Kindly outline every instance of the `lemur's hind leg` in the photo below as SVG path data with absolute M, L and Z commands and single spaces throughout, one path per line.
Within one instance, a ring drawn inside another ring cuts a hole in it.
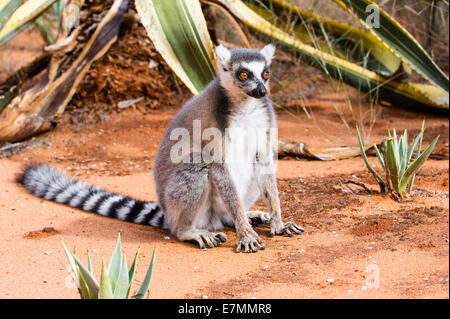
M 191 241 L 197 243 L 200 248 L 215 247 L 226 241 L 227 237 L 223 232 L 215 233 L 211 231 L 213 225 L 209 225 L 211 204 L 209 199 L 211 188 L 208 176 L 208 165 L 200 163 L 183 163 L 175 170 L 169 179 L 166 187 L 165 200 L 167 208 L 165 213 L 169 227 L 179 240 L 184 241 Z
M 224 165 L 217 163 L 211 163 L 210 172 L 211 181 L 214 187 L 214 189 L 220 197 L 225 206 L 227 212 L 233 221 L 235 226 L 236 231 L 239 241 L 235 252 L 240 252 L 243 248 L 245 252 L 256 252 L 265 248 L 264 247 L 260 238 L 250 225 L 249 220 L 243 206 L 235 185 L 228 170 Z

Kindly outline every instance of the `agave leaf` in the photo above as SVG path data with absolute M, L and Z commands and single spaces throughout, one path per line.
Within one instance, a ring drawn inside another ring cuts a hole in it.
M 114 298 L 117 299 L 127 299 L 127 295 L 129 286 L 129 274 L 127 265 L 126 256 L 124 255 L 122 259 L 122 263 L 120 269 L 120 271 L 115 285 L 114 292 Z
M 398 147 L 400 160 L 403 154 L 403 148 L 404 150 L 403 145 L 404 141 L 403 138 L 404 134 L 402 134 L 398 140 Z
M 362 156 L 366 166 L 375 178 L 377 182 L 382 190 L 385 189 L 386 185 L 381 176 L 374 170 L 370 164 L 366 155 L 365 152 L 361 136 L 359 130 L 358 126 L 356 126 L 357 135 L 360 148 L 361 152 L 361 156 Z
M 417 72 L 432 83 L 449 93 L 449 80 L 445 73 L 441 70 L 422 47 L 414 38 L 414 37 L 375 3 L 370 0 L 333 0 L 338 4 L 357 17 L 360 21 L 369 31 L 373 33 L 388 47 L 406 63 Z M 372 14 L 372 10 L 365 10 L 369 5 L 374 7 L 379 13 L 379 26 L 370 26 L 368 22 L 368 17 Z
M 48 44 L 53 44 L 56 42 L 55 41 L 52 35 L 51 30 L 42 17 L 43 16 L 39 16 L 34 22 L 38 29 L 42 37 L 46 42 Z
M 30 24 L 38 17 L 50 7 L 56 0 L 28 0 L 18 8 L 17 8 L 4 25 L 2 29 L 0 29 L 0 47 L 5 43 L 15 36 L 26 27 Z
M 387 187 L 385 190 L 385 194 L 386 193 L 392 192 L 392 185 L 390 176 L 390 172 L 388 164 L 387 153 L 387 148 L 388 148 L 387 144 L 387 140 L 383 140 L 382 143 L 383 151 L 382 156 L 383 154 L 383 160 L 385 164 L 385 180 Z
M 290 2 L 283 0 L 262 0 L 263 6 L 261 5 L 261 1 L 245 0 L 246 4 L 254 11 L 268 20 L 267 15 L 272 14 L 274 24 L 283 17 L 283 12 L 295 13 L 302 18 L 295 20 L 297 29 L 302 26 L 299 25 L 304 21 L 316 26 L 322 25 L 326 31 L 339 37 L 339 42 L 342 43 L 342 40 L 350 40 L 354 45 L 363 47 L 366 52 L 369 52 L 369 60 L 366 66 L 368 69 L 389 77 L 395 76 L 401 72 L 409 72 L 409 68 L 405 68 L 405 66 L 402 62 L 390 49 L 385 46 L 383 42 L 372 33 L 342 22 L 336 21 L 302 9 Z M 341 57 L 346 57 L 346 52 L 341 53 L 338 46 L 334 46 L 333 50 Z M 287 21 L 287 27 L 291 29 L 291 21 Z M 302 33 L 306 33 L 307 38 L 311 36 L 305 29 Z M 354 49 L 348 44 L 343 45 L 348 49 Z M 309 41 L 301 37 L 304 43 L 308 43 Z M 296 32 L 299 37 L 300 33 Z
M 381 153 L 376 144 L 374 144 L 373 148 L 374 148 L 376 155 L 385 173 L 386 173 L 386 169 L 383 157 Z
M 88 270 L 92 275 L 92 260 L 91 260 L 89 252 L 87 253 L 88 263 Z
M 204 88 L 215 77 L 216 67 L 215 56 L 199 1 L 197 0 L 135 0 L 136 8 L 149 36 L 157 49 L 171 68 L 193 93 L 196 94 Z
M 130 290 L 133 282 L 135 271 L 137 265 L 137 261 L 139 253 L 139 248 L 138 251 L 136 253 L 132 263 L 129 270 L 129 284 L 127 294 L 127 296 L 129 296 Z
M 0 0 L 0 31 L 4 25 L 13 12 L 22 4 L 23 0 Z
M 399 143 L 396 130 L 397 129 L 393 128 L 393 136 L 392 134 L 393 140 L 393 148 L 396 156 L 395 157 L 396 161 L 396 165 L 399 170 L 400 168 L 400 156 L 399 147 Z
M 89 298 L 92 299 L 96 299 L 98 298 L 99 290 L 99 285 L 96 279 L 76 256 L 73 256 L 74 260 L 77 265 L 79 269 L 79 272 L 82 277 L 81 277 L 84 281 L 89 290 Z
M 79 271 L 78 274 L 79 290 L 79 292 L 81 299 L 96 299 L 96 297 L 92 295 L 89 289 L 89 287 L 86 280 L 83 275 L 81 271 Z
M 112 299 L 114 298 L 113 294 L 110 280 L 107 273 L 108 272 L 105 263 L 103 259 L 102 260 L 102 267 L 100 283 L 99 294 L 99 299 Z
M 52 7 L 51 8 L 53 15 L 57 16 L 58 18 L 57 22 L 59 22 L 62 14 L 62 9 L 64 4 L 64 0 L 56 0 L 56 1 Z
M 351 85 L 364 92 L 370 92 L 377 90 L 380 98 L 391 103 L 401 105 L 408 105 L 409 108 L 418 109 L 428 109 L 431 107 L 437 110 L 448 110 L 448 92 L 442 88 L 432 87 L 414 83 L 402 83 L 383 76 L 356 64 L 319 50 L 311 46 L 306 44 L 295 36 L 287 33 L 254 12 L 240 0 L 208 0 L 221 5 L 237 18 L 251 28 L 257 31 L 281 42 L 285 48 L 293 48 L 316 64 L 313 65 L 320 67 L 331 76 Z
M 148 291 L 152 276 L 153 273 L 154 263 L 156 255 L 156 249 L 154 249 L 151 261 L 143 281 L 135 296 L 133 297 L 136 299 L 143 299 Z
M 396 147 L 397 150 L 398 148 L 398 146 L 397 133 L 395 128 L 393 128 L 392 133 L 392 135 L 395 147 Z
M 422 138 L 423 134 L 422 130 L 418 135 L 413 141 L 409 147 L 407 153 L 407 160 L 408 164 L 410 163 L 414 150 L 418 143 Z
M 400 180 L 408 164 L 407 159 L 407 131 L 405 128 L 404 132 L 400 138 L 399 147 L 399 159 L 400 163 L 399 168 L 399 176 Z
M 299 39 L 304 43 L 309 45 L 313 45 L 321 50 L 345 59 L 347 57 L 346 52 L 338 47 L 334 47 L 332 53 L 326 40 L 319 38 L 312 38 L 311 31 L 302 24 L 301 21 L 297 20 L 291 21 L 289 18 L 288 21 L 281 21 L 282 15 L 282 11 L 278 14 L 274 10 L 270 10 L 274 7 L 267 8 L 266 6 L 261 6 L 261 2 L 254 2 L 249 0 L 245 0 L 245 5 L 249 7 L 253 11 L 263 18 L 271 23 L 278 28 L 288 33 L 292 33 Z M 294 21 L 297 22 L 293 25 Z M 223 8 L 218 5 L 218 7 Z
M 110 278 L 112 290 L 114 291 L 119 275 L 122 264 L 122 259 L 123 259 L 122 255 L 121 240 L 120 232 L 119 232 L 115 247 L 115 248 L 109 262 L 108 269 L 108 277 Z
M 421 131 L 420 132 L 416 139 L 417 141 L 418 139 L 418 147 L 417 149 L 415 158 L 417 159 L 420 155 L 420 153 L 422 146 L 422 141 L 425 128 L 425 120 L 423 120 L 422 123 Z M 413 183 L 414 183 L 415 178 L 415 174 L 413 174 L 408 184 L 407 191 L 408 195 L 411 192 Z M 411 155 L 408 157 L 411 158 L 414 147 L 411 150 Z
M 416 175 L 419 170 L 428 158 L 436 144 L 439 138 L 439 134 L 431 143 L 426 149 L 408 168 L 403 175 L 402 179 L 400 180 L 399 187 L 400 193 L 404 192 L 404 191 L 407 186 L 409 182 L 411 177 Z
M 389 175 L 392 186 L 392 187 L 396 192 L 400 193 L 399 190 L 399 181 L 398 158 L 394 142 L 394 138 L 391 138 L 386 141 L 386 155 L 387 167 L 389 171 Z
M 72 276 L 78 288 L 80 288 L 80 284 L 78 278 L 78 268 L 72 254 L 70 252 L 62 241 L 61 241 L 64 251 L 68 259 L 73 272 Z

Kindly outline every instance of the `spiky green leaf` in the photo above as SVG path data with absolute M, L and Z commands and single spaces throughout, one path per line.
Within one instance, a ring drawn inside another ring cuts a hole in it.
M 409 164 L 407 160 L 407 131 L 405 128 L 405 130 L 401 137 L 400 136 L 399 149 L 400 162 L 399 169 L 399 177 L 401 180 L 401 177 L 406 169 L 407 165 Z
M 128 289 L 127 296 L 129 296 L 130 291 L 133 281 L 136 268 L 137 264 L 137 261 L 139 253 L 139 248 L 138 251 L 136 253 L 132 263 L 129 270 L 129 285 Z
M 99 299 L 113 299 L 114 297 L 112 289 L 110 280 L 108 276 L 108 273 L 107 268 L 103 259 L 102 260 L 102 267 L 100 283 L 99 294 Z
M 152 276 L 156 254 L 156 249 L 154 249 L 151 261 L 147 270 L 146 274 L 142 283 L 135 296 L 133 297 L 136 299 L 143 299 L 148 291 Z
M 127 295 L 129 286 L 129 271 L 127 265 L 126 256 L 124 255 L 122 259 L 122 262 L 117 280 L 115 285 L 114 292 L 114 298 L 117 299 L 127 299 Z
M 86 280 L 83 275 L 81 271 L 78 272 L 79 291 L 81 299 L 96 299 L 96 296 L 92 295 Z
M 365 153 L 365 151 L 363 143 L 358 126 L 356 126 L 357 135 L 362 157 L 366 165 L 366 166 L 375 178 L 378 184 L 380 184 L 380 186 L 382 189 L 384 185 L 384 188 L 386 185 L 382 178 L 372 167 L 369 162 Z
M 89 252 L 87 253 L 88 263 L 88 270 L 92 275 L 92 260 L 91 260 Z
M 79 271 L 89 290 L 89 298 L 92 299 L 97 299 L 99 294 L 99 285 L 96 279 L 76 256 L 73 256 L 74 260 L 77 265 L 79 269 Z
M 81 288 L 79 287 L 78 274 L 78 268 L 72 254 L 70 252 L 62 241 L 61 242 L 62 245 L 67 258 L 68 258 L 70 267 L 71 267 L 73 274 L 72 272 L 72 276 L 78 288 Z
M 400 180 L 399 187 L 400 192 L 398 193 L 403 193 L 405 190 L 409 182 L 411 177 L 416 175 L 419 170 L 428 158 L 429 157 L 439 138 L 439 135 L 438 135 L 425 150 L 408 168 L 403 175 L 402 179 Z
M 386 173 L 386 169 L 383 157 L 381 153 L 376 144 L 373 145 L 375 146 L 373 146 L 377 157 L 385 173 Z
M 422 141 L 425 128 L 425 120 L 423 120 L 422 123 L 421 130 L 419 134 L 416 139 L 418 144 L 418 145 L 415 158 L 416 159 L 420 156 L 420 152 L 422 147 Z M 408 182 L 407 191 L 408 195 L 410 192 L 411 194 L 412 186 L 414 183 L 415 178 L 415 174 L 414 173 L 411 177 L 410 181 Z M 415 145 L 411 150 L 411 154 L 409 154 L 409 162 L 412 157 L 412 153 L 414 150 Z
M 386 141 L 386 151 L 385 151 L 387 163 L 387 168 L 389 171 L 389 175 L 392 186 L 395 191 L 399 193 L 399 171 L 398 164 L 399 162 L 396 148 L 394 143 L 395 139 L 391 138 Z
M 122 258 L 121 237 L 120 233 L 119 231 L 116 243 L 115 248 L 109 262 L 108 269 L 108 276 L 111 282 L 111 286 L 113 291 L 115 290 L 116 282 L 119 276 L 120 270 L 122 265 L 122 261 L 123 257 Z

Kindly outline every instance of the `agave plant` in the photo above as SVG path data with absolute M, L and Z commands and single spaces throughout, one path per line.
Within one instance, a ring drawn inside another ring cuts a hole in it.
M 61 12 L 62 0 L 30 0 L 26 1 L 20 0 L 0 0 L 0 47 L 18 34 L 23 30 L 33 23 L 37 26 L 45 41 L 52 43 L 53 39 L 48 23 L 41 16 L 52 7 L 53 14 L 59 18 L 60 12 Z
M 122 254 L 120 233 L 119 233 L 115 248 L 107 268 L 103 259 L 101 273 L 100 284 L 95 278 L 92 272 L 92 265 L 89 253 L 88 256 L 88 266 L 86 267 L 74 254 L 70 253 L 66 246 L 62 243 L 66 255 L 69 261 L 73 273 L 73 277 L 78 289 L 80 295 L 82 299 L 128 299 L 136 268 L 139 251 L 137 252 L 129 269 L 127 266 L 126 255 Z M 152 276 L 155 257 L 155 250 L 154 250 L 149 267 L 140 287 L 136 293 L 132 298 L 136 299 L 140 299 L 144 298 L 148 290 Z
M 381 144 L 381 151 L 375 143 L 373 146 L 377 157 L 383 169 L 385 178 L 372 168 L 367 158 L 363 144 L 360 132 L 358 127 L 356 127 L 357 134 L 362 156 L 368 169 L 375 178 L 380 187 L 381 193 L 392 193 L 396 196 L 402 197 L 405 194 L 410 194 L 411 192 L 415 177 L 417 173 L 430 155 L 439 138 L 439 135 L 435 137 L 428 147 L 422 153 L 421 150 L 425 122 L 423 122 L 421 130 L 412 143 L 408 147 L 408 136 L 406 128 L 402 135 L 398 138 L 395 128 L 392 132 L 388 131 L 388 137 Z
M 233 19 L 242 22 L 252 30 L 279 43 L 281 48 L 296 51 L 328 75 L 355 87 L 364 92 L 378 92 L 380 99 L 396 104 L 409 105 L 413 107 L 448 111 L 449 81 L 447 76 L 436 64 L 409 32 L 371 0 L 333 0 L 356 18 L 363 26 L 364 30 L 320 16 L 313 12 L 306 11 L 284 0 L 135 0 L 136 8 L 149 35 L 156 47 L 168 64 L 194 94 L 201 90 L 214 76 L 215 71 L 214 54 L 201 8 L 200 2 L 220 9 Z M 328 32 L 363 48 L 363 58 L 368 57 L 369 63 L 358 60 L 354 61 L 347 57 L 348 53 L 341 50 L 328 40 Z M 323 32 L 325 40 L 318 44 L 305 26 L 306 20 L 311 21 Z M 411 69 L 424 77 L 432 85 L 426 85 L 404 81 Z M 379 27 L 373 27 L 368 23 L 371 12 L 365 9 L 369 6 L 376 8 L 379 15 Z M 292 21 L 283 21 L 283 11 L 300 18 Z

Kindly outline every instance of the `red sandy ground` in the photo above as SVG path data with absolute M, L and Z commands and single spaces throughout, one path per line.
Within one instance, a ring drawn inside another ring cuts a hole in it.
M 102 256 L 107 261 L 114 247 L 118 232 L 122 231 L 122 241 L 129 265 L 136 250 L 141 249 L 134 288 L 138 287 L 155 247 L 158 253 L 149 298 L 445 298 L 449 297 L 449 200 L 449 160 L 429 160 L 417 176 L 415 186 L 417 190 L 411 201 L 399 202 L 379 194 L 374 181 L 367 172 L 361 158 L 328 162 L 285 159 L 279 161 L 277 176 L 285 221 L 292 220 L 305 227 L 306 231 L 302 236 L 269 238 L 267 225 L 256 227 L 267 249 L 254 254 L 235 253 L 236 237 L 234 230 L 226 229 L 228 241 L 218 248 L 201 250 L 191 244 L 179 242 L 166 231 L 98 216 L 36 198 L 14 183 L 14 177 L 24 164 L 35 161 L 48 163 L 91 183 L 141 199 L 155 200 L 152 165 L 159 142 L 169 122 L 176 112 L 177 108 L 167 108 L 143 114 L 131 108 L 93 127 L 74 132 L 70 126 L 58 126 L 55 130 L 40 138 L 46 143 L 0 161 L 0 298 L 79 298 L 67 271 L 68 264 L 61 245 L 61 240 L 71 249 L 75 247 L 78 254 L 84 261 L 89 250 L 98 278 Z M 301 141 L 317 145 L 355 144 L 354 132 L 347 130 L 336 115 L 332 103 L 345 103 L 343 97 L 322 94 L 308 100 L 320 122 L 316 124 L 301 111 L 292 110 L 296 117 L 279 110 L 279 139 Z M 448 153 L 448 119 L 382 107 L 371 137 L 371 142 L 380 142 L 387 128 L 408 129 L 410 136 L 417 132 L 423 118 L 427 120 L 425 145 L 437 134 L 442 134 L 436 150 Z M 367 185 L 373 192 L 369 195 L 355 188 L 353 194 L 339 180 L 357 180 Z M 378 274 L 379 287 L 374 287 L 369 280 Z M 375 156 L 369 159 L 378 169 Z

